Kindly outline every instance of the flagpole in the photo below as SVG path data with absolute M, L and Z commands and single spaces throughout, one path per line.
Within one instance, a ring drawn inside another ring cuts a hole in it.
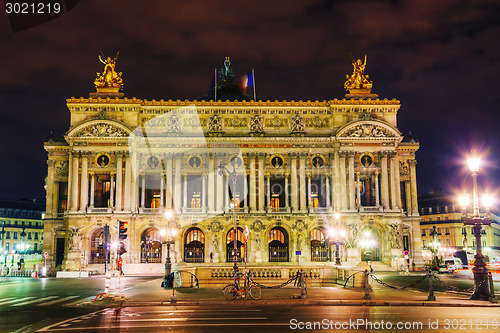
M 255 102 L 256 100 L 256 93 L 255 82 L 255 78 L 254 69 L 252 69 L 253 84 L 254 100 Z
M 215 81 L 214 90 L 214 100 L 217 101 L 217 68 L 214 68 L 214 83 Z

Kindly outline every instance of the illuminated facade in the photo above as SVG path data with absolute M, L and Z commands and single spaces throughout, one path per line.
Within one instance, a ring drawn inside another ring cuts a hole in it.
M 428 262 L 432 261 L 432 252 L 436 251 L 438 258 L 444 258 L 452 256 L 457 251 L 465 250 L 475 254 L 476 240 L 472 232 L 470 225 L 465 226 L 459 204 L 452 196 L 440 193 L 434 193 L 425 195 L 419 197 L 419 204 L 420 214 L 422 218 L 421 225 L 422 244 L 424 260 Z M 483 226 L 481 239 L 482 243 L 482 252 L 491 260 L 500 257 L 500 217 L 494 214 L 490 213 L 489 218 L 492 224 Z M 433 231 L 435 227 L 436 234 L 434 237 Z
M 43 242 L 43 220 L 44 208 L 43 204 L 27 200 L 0 200 L 0 262 L 8 265 L 17 267 L 17 263 L 22 256 L 26 259 L 27 257 L 31 258 L 31 255 L 41 254 Z
M 300 264 L 312 265 L 318 262 L 335 262 L 333 239 L 328 230 L 333 227 L 343 227 L 347 235 L 341 246 L 342 263 L 355 265 L 364 260 L 379 261 L 396 268 L 404 250 L 409 250 L 411 260 L 422 265 L 420 221 L 417 201 L 415 153 L 420 145 L 413 137 L 404 137 L 397 128 L 397 114 L 401 104 L 397 100 L 379 99 L 367 89 L 351 88 L 346 98 L 323 101 L 254 101 L 247 97 L 239 100 L 222 100 L 225 88 L 231 88 L 231 72 L 226 58 L 225 69 L 221 71 L 216 100 L 147 100 L 123 97 L 119 85 L 100 86 L 89 98 L 69 98 L 66 103 L 72 116 L 70 126 L 64 138 L 50 138 L 45 143 L 48 159 L 47 204 L 44 243 L 52 268 L 78 269 L 82 253 L 85 267 L 98 270 L 103 264 L 103 225 L 110 225 L 112 235 L 116 235 L 117 220 L 128 220 L 128 238 L 123 242 L 127 251 L 123 256 L 125 271 L 162 271 L 166 251 L 160 231 L 170 223 L 177 227 L 172 258 L 173 263 L 183 261 L 190 265 L 230 265 L 233 259 L 233 196 L 237 212 L 238 260 L 243 246 L 243 226 L 249 225 L 248 262 L 257 265 L 295 264 L 300 250 Z M 219 173 L 220 164 L 238 174 L 235 188 L 227 172 Z M 168 222 L 164 215 L 167 210 L 173 210 L 173 217 Z M 340 213 L 339 220 L 334 219 L 334 213 Z M 373 248 L 363 248 L 368 243 Z

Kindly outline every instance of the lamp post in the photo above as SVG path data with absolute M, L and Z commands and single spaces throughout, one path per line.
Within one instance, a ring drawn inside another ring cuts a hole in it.
M 370 271 L 372 271 L 372 255 L 371 250 L 377 245 L 375 241 L 375 240 L 372 239 L 370 231 L 366 231 L 364 237 L 365 238 L 361 240 L 361 247 L 365 249 L 365 259 L 367 263 L 369 262 Z
M 439 269 L 438 264 L 438 259 L 437 255 L 438 251 L 438 246 L 439 244 L 437 240 L 437 235 L 436 226 L 433 226 L 433 228 L 430 233 L 430 234 L 433 238 L 433 240 L 429 245 L 431 246 L 432 258 L 432 262 L 431 269 L 433 270 L 437 270 Z
M 172 211 L 168 210 L 167 210 L 164 215 L 167 220 L 167 226 L 166 228 L 161 230 L 162 238 L 164 239 L 163 244 L 166 244 L 167 248 L 167 255 L 165 263 L 165 276 L 167 276 L 171 274 L 171 266 L 170 249 L 170 245 L 174 242 L 173 238 L 175 237 L 177 230 L 170 224 L 170 220 L 172 216 Z
M 474 266 L 472 270 L 474 276 L 475 290 L 471 298 L 475 300 L 488 300 L 490 296 L 488 283 L 484 280 L 488 278 L 488 270 L 482 253 L 481 234 L 482 226 L 492 224 L 488 217 L 489 208 L 492 202 L 491 197 L 485 197 L 483 200 L 483 204 L 486 209 L 486 213 L 481 217 L 478 195 L 477 182 L 477 175 L 479 170 L 480 160 L 479 158 L 468 158 L 468 164 L 469 168 L 472 173 L 473 187 L 473 196 L 472 217 L 466 212 L 469 205 L 468 195 L 464 195 L 459 198 L 459 202 L 462 208 L 462 212 L 464 219 L 464 225 L 472 225 L 472 233 L 476 239 L 476 252 Z
M 234 283 L 236 286 L 237 280 L 238 271 L 237 260 L 237 237 L 236 214 L 236 200 L 235 196 L 237 177 L 237 166 L 239 166 L 238 162 L 236 157 L 231 160 L 232 167 L 233 165 L 233 170 L 231 171 L 227 168 L 220 161 L 219 168 L 219 175 L 222 176 L 224 171 L 228 174 L 232 181 L 233 187 L 232 193 L 233 207 L 233 239 L 234 243 L 233 256 L 234 265 L 233 267 L 234 273 L 233 271 L 234 277 Z
M 341 265 L 340 250 L 340 246 L 344 241 L 346 236 L 346 232 L 344 228 L 340 227 L 339 223 L 340 219 L 340 213 L 336 212 L 334 214 L 334 218 L 336 221 L 336 227 L 330 229 L 330 236 L 334 241 L 336 247 L 335 252 L 335 264 L 337 265 Z

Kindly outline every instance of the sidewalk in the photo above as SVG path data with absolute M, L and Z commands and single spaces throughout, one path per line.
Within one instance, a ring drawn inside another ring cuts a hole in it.
M 340 286 L 307 288 L 307 299 L 300 299 L 300 288 L 290 286 L 279 289 L 262 289 L 262 296 L 260 300 L 252 300 L 251 298 L 228 301 L 224 296 L 221 288 L 187 288 L 175 289 L 175 305 L 186 306 L 196 306 L 200 305 L 215 306 L 222 306 L 230 304 L 234 306 L 286 305 L 290 306 L 297 305 L 326 306 L 431 306 L 466 307 L 500 307 L 500 303 L 494 304 L 487 301 L 469 300 L 470 294 L 450 292 L 434 292 L 437 301 L 427 301 L 428 293 L 414 289 L 396 290 L 376 285 L 370 291 L 371 299 L 364 299 L 364 289 L 344 288 Z M 173 304 L 169 301 L 172 294 L 172 289 L 164 289 L 160 287 L 161 279 L 155 279 L 144 284 L 143 286 L 123 291 L 126 301 L 105 303 L 101 302 L 92 302 L 95 304 L 113 306 L 160 306 Z

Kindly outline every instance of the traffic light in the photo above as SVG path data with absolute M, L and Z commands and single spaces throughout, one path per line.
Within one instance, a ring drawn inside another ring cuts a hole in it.
M 128 222 L 126 221 L 119 221 L 119 239 L 122 240 L 126 239 L 127 237 L 127 230 Z

